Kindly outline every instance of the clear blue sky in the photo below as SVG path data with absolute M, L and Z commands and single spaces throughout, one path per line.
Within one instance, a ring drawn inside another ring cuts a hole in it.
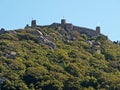
M 32 19 L 36 19 L 38 24 L 41 25 L 52 24 L 50 23 L 56 22 L 60 22 L 61 18 L 64 16 L 67 21 L 68 22 L 72 23 L 75 25 L 95 29 L 96 26 L 99 25 L 101 26 L 101 32 L 106 35 L 112 40 L 120 40 L 120 0 L 0 0 L 0 28 L 4 28 L 8 30 L 22 28 L 27 24 L 31 24 L 30 23 Z

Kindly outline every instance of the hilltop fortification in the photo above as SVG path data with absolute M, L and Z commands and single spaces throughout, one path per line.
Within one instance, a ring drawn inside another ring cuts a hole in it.
M 74 30 L 79 32 L 81 34 L 85 34 L 89 36 L 90 37 L 99 36 L 101 32 L 100 27 L 101 26 L 96 26 L 96 27 L 95 31 L 94 29 L 90 29 L 85 27 L 76 26 L 71 23 L 67 23 L 65 19 L 61 19 L 61 23 L 52 23 L 51 25 L 47 25 L 43 26 L 39 25 L 36 24 L 36 20 L 32 20 L 31 22 L 31 26 L 32 28 L 37 27 L 42 27 L 40 28 L 46 27 L 50 27 L 55 29 L 59 27 L 60 27 L 65 30 L 68 31 Z
M 85 27 L 76 26 L 71 23 L 67 23 L 65 19 L 61 19 L 61 23 L 53 23 L 50 25 L 43 25 L 45 26 L 38 25 L 36 24 L 36 20 L 32 20 L 31 22 L 31 26 L 30 26 L 27 24 L 25 28 L 33 28 L 40 27 L 41 28 L 46 27 L 50 27 L 54 29 L 58 28 L 59 27 L 62 29 L 60 30 L 64 30 L 68 32 L 69 32 L 73 30 L 74 30 L 80 33 L 81 34 L 85 34 L 90 37 L 99 36 L 101 32 L 100 28 L 98 25 L 94 31 L 94 29 L 90 29 Z M 6 32 L 11 32 L 9 31 L 4 31 L 6 30 L 2 28 L 0 31 L 0 34 L 4 34 Z

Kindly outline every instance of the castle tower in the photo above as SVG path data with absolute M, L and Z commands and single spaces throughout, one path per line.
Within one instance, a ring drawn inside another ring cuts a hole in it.
M 65 23 L 66 25 L 66 20 L 65 19 L 61 19 L 61 25 L 64 29 Z
M 36 27 L 36 20 L 32 20 L 31 22 L 31 26 L 32 28 Z
M 98 26 L 96 27 L 96 31 L 99 35 L 101 31 L 100 30 L 100 26 Z
M 65 19 L 61 19 L 61 24 L 66 24 L 66 20 Z

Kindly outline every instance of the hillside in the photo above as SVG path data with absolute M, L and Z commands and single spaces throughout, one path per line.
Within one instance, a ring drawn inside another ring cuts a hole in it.
M 120 46 L 117 44 L 112 42 L 104 35 L 100 33 L 100 27 L 97 27 L 96 30 L 75 26 L 69 23 L 66 23 L 63 19 L 61 24 L 57 23 L 52 24 L 47 26 L 42 26 L 36 25 L 36 23 L 33 19 L 31 26 L 27 25 L 24 29 L 13 30 L 9 31 L 4 31 L 4 29 L 1 29 L 0 34 L 0 86 L 1 90 L 120 90 Z

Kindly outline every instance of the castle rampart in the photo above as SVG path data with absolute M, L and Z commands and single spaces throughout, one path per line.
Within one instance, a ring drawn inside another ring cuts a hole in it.
M 59 27 L 60 27 L 67 31 L 72 30 L 78 31 L 80 34 L 85 34 L 91 37 L 98 36 L 100 35 L 100 28 L 98 25 L 95 30 L 93 29 L 91 29 L 83 27 L 75 26 L 71 23 L 67 23 L 65 19 L 61 19 L 61 23 L 54 23 L 50 25 L 46 25 L 48 26 L 47 27 L 50 27 L 54 29 L 58 28 Z M 36 25 L 36 20 L 32 20 L 31 25 L 32 29 L 33 28 L 37 26 L 39 25 Z M 40 27 L 46 27 L 47 26 L 39 26 Z

